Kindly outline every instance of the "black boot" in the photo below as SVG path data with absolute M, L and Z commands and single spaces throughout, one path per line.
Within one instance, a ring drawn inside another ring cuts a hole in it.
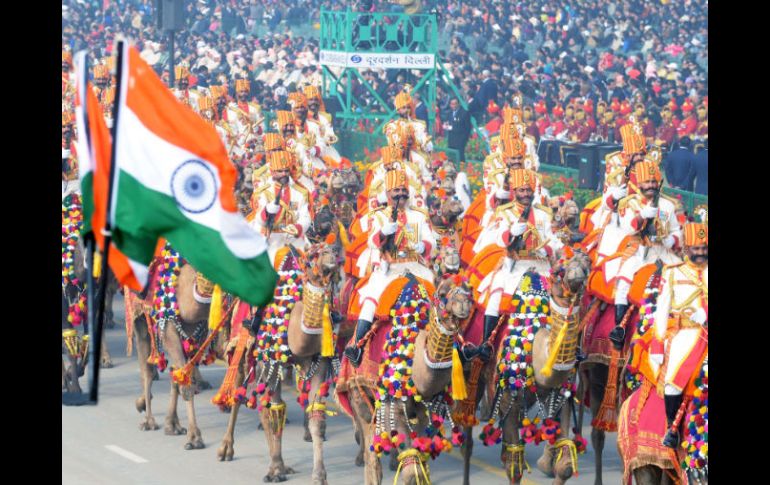
M 628 304 L 617 304 L 615 308 L 615 317 L 616 327 L 610 332 L 609 337 L 615 349 L 619 351 L 622 350 L 625 340 L 625 328 L 621 324 L 628 308 Z
M 345 348 L 344 353 L 355 369 L 359 367 L 361 363 L 363 352 L 363 348 L 357 345 L 366 334 L 372 326 L 372 322 L 364 320 L 358 320 L 356 328 L 355 339 L 354 344 Z
M 673 429 L 673 423 L 676 417 L 676 415 L 681 405 L 683 398 L 682 394 L 676 395 L 665 395 L 664 399 L 668 430 L 663 440 L 663 445 L 670 448 L 676 449 L 680 442 L 678 430 Z
M 500 318 L 499 316 L 495 316 L 485 315 L 484 319 L 484 323 L 482 343 L 478 349 L 478 355 L 482 362 L 488 362 L 492 353 L 492 343 L 487 342 L 492 333 L 497 325 Z
M 471 343 L 467 343 L 459 349 L 459 356 L 460 360 L 463 364 L 472 360 L 479 352 L 479 347 Z

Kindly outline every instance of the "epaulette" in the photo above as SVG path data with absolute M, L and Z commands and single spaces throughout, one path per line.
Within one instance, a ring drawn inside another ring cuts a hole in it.
M 266 191 L 272 187 L 272 183 L 267 183 L 253 190 L 253 196 L 257 196 L 262 193 Z
M 605 157 L 605 162 L 610 160 L 612 157 L 617 156 L 621 156 L 619 155 L 623 152 L 619 151 L 615 151 L 615 152 L 608 153 Z
M 535 202 L 534 206 L 535 208 L 547 213 L 549 216 L 553 216 L 553 211 L 551 208 Z
M 507 203 L 499 206 L 495 208 L 495 215 L 508 209 L 513 207 L 514 202 L 509 202 Z
M 635 194 L 634 194 L 626 196 L 618 201 L 618 210 L 619 212 L 624 210 L 630 203 L 636 201 L 637 199 L 637 195 Z
M 675 207 L 675 208 L 679 209 L 680 208 L 682 204 L 680 200 L 674 197 L 667 194 L 661 192 L 660 197 L 669 201 L 673 203 Z

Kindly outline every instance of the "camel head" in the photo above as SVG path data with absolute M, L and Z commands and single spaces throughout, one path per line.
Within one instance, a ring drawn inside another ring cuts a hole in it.
M 570 246 L 565 246 L 559 253 L 559 259 L 551 271 L 551 292 L 553 297 L 565 299 L 573 298 L 581 293 L 585 288 L 591 267 L 591 262 L 589 256 L 585 253 L 579 250 L 573 250 Z
M 460 257 L 458 249 L 448 240 L 450 239 L 446 237 L 442 239 L 438 257 L 438 270 L 441 275 L 448 274 L 456 274 L 460 268 Z
M 328 234 L 336 232 L 335 230 L 336 218 L 329 205 L 324 205 L 317 209 L 310 228 L 308 232 L 308 238 L 313 242 L 318 242 L 326 238 Z
M 342 192 L 345 186 L 345 176 L 342 170 L 334 170 L 330 173 L 328 185 L 330 192 L 335 193 Z
M 571 227 L 575 226 L 579 216 L 580 211 L 575 201 L 571 199 L 567 199 L 560 206 L 555 213 L 556 220 L 565 226 Z
M 308 263 L 307 267 L 306 276 L 309 282 L 316 286 L 323 287 L 327 286 L 332 281 L 336 281 L 340 276 L 339 271 L 340 263 L 339 258 L 340 250 L 335 233 L 329 233 L 323 241 L 312 245 L 306 254 Z
M 460 201 L 451 196 L 439 197 L 430 196 L 428 202 L 430 218 L 433 225 L 442 228 L 449 228 L 455 224 L 459 216 L 463 211 L 463 207 Z M 441 195 L 446 194 L 443 188 L 438 190 Z
M 344 181 L 343 192 L 349 199 L 355 200 L 362 187 L 360 176 L 355 168 L 348 168 L 340 171 L 340 173 Z
M 438 315 L 444 320 L 450 319 L 459 322 L 467 319 L 470 315 L 473 303 L 471 290 L 464 277 L 458 275 L 455 275 L 444 278 L 438 285 L 436 291 L 436 301 Z

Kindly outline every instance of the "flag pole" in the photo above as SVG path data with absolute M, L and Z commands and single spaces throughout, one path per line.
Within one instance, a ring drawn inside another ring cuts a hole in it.
M 113 121 L 111 132 L 112 139 L 110 161 L 109 184 L 106 205 L 106 219 L 104 229 L 104 254 L 102 268 L 102 277 L 99 283 L 99 288 L 96 296 L 97 304 L 96 320 L 93 330 L 93 338 L 91 348 L 91 360 L 89 388 L 89 400 L 93 405 L 98 403 L 98 389 L 103 323 L 105 312 L 105 299 L 106 293 L 109 251 L 111 242 L 111 203 L 116 175 L 115 171 L 116 159 L 117 131 L 119 119 L 119 107 L 122 101 L 122 82 L 124 58 L 124 40 L 118 40 L 117 45 L 116 74 L 117 79 L 113 109 Z

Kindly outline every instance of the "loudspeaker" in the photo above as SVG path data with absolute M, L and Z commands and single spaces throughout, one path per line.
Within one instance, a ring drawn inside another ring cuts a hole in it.
M 185 25 L 185 0 L 156 0 L 155 4 L 157 12 L 157 28 L 166 31 L 178 31 L 183 29 Z
M 601 178 L 599 158 L 596 145 L 583 145 L 575 149 L 574 152 L 578 162 L 578 187 L 582 189 L 587 189 L 598 190 Z

